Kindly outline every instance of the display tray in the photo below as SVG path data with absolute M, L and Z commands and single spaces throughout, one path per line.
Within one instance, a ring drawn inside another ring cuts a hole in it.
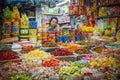
M 74 55 L 70 55 L 68 56 L 56 56 L 55 58 L 60 60 L 71 61 L 73 62 L 77 60 L 77 59 Z
M 9 62 L 20 61 L 21 61 L 21 58 L 16 59 L 6 60 L 0 61 L 0 63 Z
M 105 45 L 106 48 L 110 48 L 115 49 L 115 50 L 120 49 L 120 46 L 114 46 L 110 45 L 112 46 L 109 45 Z
M 101 54 L 103 49 L 105 49 L 105 46 L 97 46 L 97 47 L 94 47 L 89 50 L 92 54 L 98 55 Z M 99 54 L 98 52 L 94 51 L 96 48 L 98 50 L 97 48 L 101 49 L 99 51 L 101 51 Z M 100 47 L 101 47 L 101 48 Z M 102 48 L 103 48 L 103 49 Z
M 51 49 L 55 49 L 60 47 L 41 47 L 41 49 L 46 50 Z
M 88 47 L 88 45 L 81 45 L 77 44 L 78 46 L 84 48 L 84 47 Z
M 101 54 L 99 53 L 98 53 L 92 50 L 89 51 L 93 54 L 96 55 Z

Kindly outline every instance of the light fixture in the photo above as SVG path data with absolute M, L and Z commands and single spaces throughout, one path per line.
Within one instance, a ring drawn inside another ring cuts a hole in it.
M 61 6 L 70 2 L 70 0 L 65 0 L 62 2 L 55 5 L 57 6 Z

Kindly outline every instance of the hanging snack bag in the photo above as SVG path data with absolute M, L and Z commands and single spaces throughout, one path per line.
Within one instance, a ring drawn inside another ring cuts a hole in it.
M 24 14 L 23 16 L 22 14 L 21 23 L 21 28 L 29 28 L 28 22 L 28 18 L 26 14 Z
M 12 13 L 9 8 L 10 7 L 7 7 L 3 10 L 4 18 L 12 18 Z
M 13 14 L 12 12 L 13 18 L 14 19 L 15 19 L 19 20 L 20 18 L 20 14 L 16 5 L 15 7 L 14 5 L 13 10 Z

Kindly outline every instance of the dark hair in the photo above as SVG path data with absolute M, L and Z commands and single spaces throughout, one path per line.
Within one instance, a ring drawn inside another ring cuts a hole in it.
M 58 24 L 58 18 L 56 17 L 51 17 L 49 24 L 50 25 L 52 20 L 55 19 L 57 22 Z

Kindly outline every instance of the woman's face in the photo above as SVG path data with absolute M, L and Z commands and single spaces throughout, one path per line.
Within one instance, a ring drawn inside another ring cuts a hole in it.
M 52 20 L 50 24 L 52 24 L 50 26 L 52 27 L 56 27 L 57 25 L 57 20 L 56 19 L 52 19 Z

